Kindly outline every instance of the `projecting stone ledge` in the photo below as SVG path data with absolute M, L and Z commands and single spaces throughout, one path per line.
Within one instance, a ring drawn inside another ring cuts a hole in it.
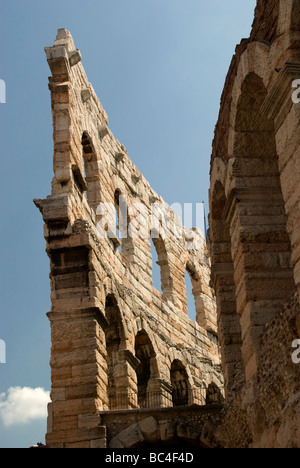
M 195 405 L 188 407 L 176 407 L 156 409 L 111 411 L 100 413 L 101 420 L 101 424 L 109 428 L 108 446 L 112 449 L 125 448 L 141 448 L 146 445 L 151 444 L 158 444 L 162 442 L 166 442 L 170 445 L 183 442 L 196 444 L 201 448 L 220 448 L 220 443 L 217 439 L 216 432 L 217 428 L 221 423 L 223 406 L 204 406 L 200 407 Z

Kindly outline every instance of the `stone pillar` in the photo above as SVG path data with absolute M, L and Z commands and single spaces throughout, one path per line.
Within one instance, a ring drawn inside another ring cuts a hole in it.
M 245 367 L 246 381 L 250 380 L 257 372 L 258 358 L 261 334 L 265 325 L 271 321 L 283 307 L 287 297 L 293 294 L 295 287 L 290 261 L 291 253 L 289 238 L 286 231 L 286 221 L 280 188 L 274 179 L 274 187 L 268 187 L 257 187 L 243 191 L 237 191 L 232 199 L 230 219 L 230 227 L 232 243 L 232 254 L 234 265 L 234 276 L 236 287 L 237 309 L 241 322 L 243 346 L 242 351 Z
M 170 384 L 159 378 L 151 378 L 148 383 L 147 390 L 147 398 L 148 408 L 165 408 L 173 406 L 172 401 L 172 387 Z
M 236 378 L 237 365 L 242 362 L 242 357 L 241 350 L 242 342 L 240 320 L 236 310 L 236 306 L 235 285 L 233 275 L 234 271 L 232 263 L 220 263 L 213 266 L 213 274 L 215 278 L 215 286 L 218 299 L 217 309 L 218 311 L 218 319 L 219 337 L 221 349 L 222 363 L 225 385 L 226 397 L 230 392 L 232 387 L 237 385 Z
M 46 442 L 49 447 L 59 447 L 62 443 L 64 448 L 74 447 L 89 448 L 92 441 L 95 443 L 106 438 L 106 431 L 104 427 L 100 427 L 99 411 L 108 409 L 107 384 L 107 372 L 105 344 L 105 338 L 101 323 L 101 313 L 95 309 L 80 309 L 78 310 L 49 312 L 48 316 L 51 323 L 52 348 L 51 355 L 51 370 L 52 384 L 51 397 L 52 401 L 49 427 L 51 431 L 47 433 Z
M 138 403 L 137 380 L 136 369 L 139 363 L 139 361 L 130 351 L 126 350 L 115 353 L 113 372 L 114 386 L 114 394 L 110 400 L 110 410 L 118 410 L 125 409 L 129 410 L 138 408 Z
M 217 299 L 217 314 L 219 337 L 221 352 L 223 373 L 225 382 L 225 391 L 227 398 L 230 394 L 232 387 L 237 387 L 237 367 L 244 368 L 241 350 L 242 344 L 242 335 L 241 331 L 240 318 L 237 312 L 236 299 L 236 287 L 234 279 L 234 267 L 232 257 L 232 253 L 231 242 L 228 225 L 225 219 L 221 219 L 221 214 L 225 212 L 226 200 L 224 189 L 219 187 L 220 192 L 218 195 L 222 201 L 217 211 L 213 205 L 211 224 L 211 230 L 212 242 L 211 246 L 212 254 L 212 279 Z M 244 381 L 244 375 L 241 375 L 242 381 Z
M 299 203 L 300 199 L 299 179 L 300 167 L 299 149 L 300 145 L 300 104 L 296 98 L 299 94 L 296 90 L 295 81 L 300 79 L 300 62 L 287 62 L 279 74 L 277 79 L 265 100 L 262 110 L 267 117 L 275 122 L 276 142 L 276 146 L 278 155 L 281 186 L 287 217 L 287 229 L 293 249 L 292 261 L 294 268 L 294 277 L 298 290 L 298 294 L 300 298 L 300 233 L 299 229 L 300 217 Z

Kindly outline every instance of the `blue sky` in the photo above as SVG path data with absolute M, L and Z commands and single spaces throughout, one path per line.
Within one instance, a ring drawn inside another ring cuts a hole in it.
M 25 447 L 45 439 L 46 423 L 43 410 L 39 416 L 28 411 L 35 397 L 42 405 L 45 394 L 33 390 L 40 388 L 50 391 L 50 328 L 46 314 L 50 308 L 49 263 L 45 250 L 42 218 L 31 200 L 48 196 L 51 188 L 53 147 L 50 96 L 47 85 L 50 73 L 43 48 L 52 45 L 58 28 L 70 29 L 77 46 L 81 51 L 86 72 L 109 117 L 111 131 L 126 147 L 131 158 L 154 188 L 169 204 L 207 202 L 209 182 L 209 165 L 214 128 L 218 117 L 220 98 L 226 74 L 236 45 L 244 37 L 249 37 L 256 0 L 211 0 L 207 2 L 200 0 L 54 0 L 48 2 L 37 0 L 0 0 L 1 9 L 0 28 L 0 79 L 5 80 L 7 88 L 6 104 L 0 104 L 1 168 L 0 195 L 1 199 L 0 236 L 1 253 L 0 270 L 0 338 L 6 342 L 7 353 L 6 364 L 0 364 L 0 447 Z

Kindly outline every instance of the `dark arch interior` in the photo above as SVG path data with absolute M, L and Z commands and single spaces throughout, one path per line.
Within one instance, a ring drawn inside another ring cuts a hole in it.
M 93 155 L 95 152 L 94 147 L 90 138 L 87 132 L 84 132 L 82 136 L 82 142 L 81 140 L 83 150 L 83 154 L 86 156 Z
M 187 266 L 185 274 L 185 284 L 187 295 L 187 314 L 191 320 L 196 321 L 197 316 L 196 309 L 194 291 L 194 286 L 197 282 L 197 280 L 194 275 L 194 273 L 190 270 L 191 269 Z
M 185 368 L 181 362 L 176 360 L 172 363 L 171 370 L 171 383 L 173 388 L 172 395 L 173 406 L 184 406 L 188 405 L 189 401 L 189 392 L 188 377 Z
M 151 359 L 155 357 L 155 353 L 153 347 L 149 338 L 145 331 L 141 331 L 136 335 L 135 346 L 135 353 L 140 363 L 136 371 L 137 375 L 138 385 L 138 402 L 140 407 L 144 408 L 149 406 L 148 384 L 151 377 Z
M 106 345 L 107 355 L 108 377 L 108 393 L 111 403 L 116 396 L 116 385 L 114 373 L 115 354 L 118 353 L 122 339 L 121 315 L 115 298 L 113 295 L 109 295 L 106 299 L 105 312 L 108 323 L 109 321 L 109 325 L 106 329 Z

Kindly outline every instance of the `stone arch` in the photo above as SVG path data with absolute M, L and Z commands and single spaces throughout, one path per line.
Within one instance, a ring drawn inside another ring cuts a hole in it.
M 107 364 L 108 384 L 107 390 L 110 409 L 120 408 L 122 395 L 126 392 L 126 387 L 128 383 L 126 375 L 122 374 L 123 380 L 121 379 L 120 372 L 120 364 L 124 367 L 124 363 L 121 357 L 121 352 L 125 345 L 125 334 L 120 310 L 116 299 L 113 294 L 108 294 L 106 298 L 105 307 L 105 315 L 108 323 L 105 330 Z
M 197 316 L 200 317 L 202 309 L 199 303 L 196 302 L 196 297 L 202 293 L 202 284 L 201 277 L 196 269 L 194 264 L 191 262 L 187 262 L 185 269 L 185 290 L 186 304 L 184 310 L 190 317 L 192 311 L 189 311 L 188 296 L 188 286 L 187 282 L 189 279 L 192 289 L 192 295 L 194 300 L 193 303 L 194 310 L 196 314 L 196 322 L 197 320 Z
M 132 335 L 132 326 L 129 330 L 125 317 L 125 308 L 130 314 L 130 310 L 126 304 L 121 297 L 119 292 L 115 284 L 110 277 L 106 277 L 103 281 L 102 298 L 102 303 L 105 311 L 105 306 L 108 298 L 110 298 L 114 301 L 119 312 L 120 324 L 122 335 L 122 349 L 127 349 L 128 343 L 132 343 L 133 338 Z
M 115 294 L 110 287 L 106 287 L 109 291 L 106 296 L 105 312 L 107 323 L 105 327 L 106 356 L 108 372 L 107 370 L 108 380 L 107 392 L 109 403 L 110 410 L 131 409 L 137 408 L 137 396 L 136 360 L 132 352 L 128 347 L 129 335 L 125 320 Z
M 143 329 L 137 333 L 135 340 L 135 356 L 140 361 L 136 369 L 137 379 L 137 386 L 138 404 L 140 408 L 160 407 L 160 388 L 157 389 L 155 384 L 159 378 L 159 369 L 157 363 L 157 357 L 154 348 L 147 332 Z
M 129 227 L 130 219 L 128 212 L 128 201 L 126 196 L 123 191 L 119 188 L 117 188 L 114 193 L 114 204 L 117 216 L 117 230 L 118 230 L 121 243 L 121 251 L 128 261 L 134 261 L 135 248 L 134 241 L 130 235 L 129 231 Z
M 145 332 L 148 336 L 154 351 L 155 356 L 159 357 L 160 355 L 159 348 L 158 348 L 155 336 L 155 332 L 152 331 L 152 330 L 146 321 L 141 318 L 139 318 L 135 321 L 134 328 L 134 336 L 135 336 L 140 332 Z M 157 363 L 158 371 L 160 374 L 160 366 L 158 360 Z
M 241 350 L 242 346 L 242 335 L 239 315 L 237 314 L 236 293 L 236 287 L 234 277 L 234 266 L 232 256 L 232 244 L 228 221 L 226 214 L 226 210 L 228 203 L 225 193 L 225 189 L 220 181 L 216 181 L 211 192 L 210 205 L 211 205 L 210 222 L 211 250 L 213 267 L 212 270 L 212 279 L 217 301 L 217 312 L 218 332 L 221 351 L 222 365 L 225 383 L 225 392 L 228 397 L 232 388 L 236 387 L 237 381 L 244 382 L 244 367 Z
M 146 322 L 140 318 L 138 318 L 135 323 L 133 333 L 134 338 L 141 332 L 145 332 L 149 338 L 155 356 L 151 360 L 151 377 L 148 383 L 148 387 L 147 391 L 149 395 L 151 394 L 152 401 L 151 403 L 152 407 L 167 407 L 171 406 L 171 387 L 169 377 L 169 368 L 170 366 L 168 357 L 162 354 L 159 347 L 158 347 L 155 334 Z
M 291 263 L 291 246 L 286 227 L 287 221 L 281 187 L 275 136 L 274 123 L 260 111 L 267 95 L 267 91 L 262 78 L 254 72 L 250 72 L 243 81 L 235 112 L 232 171 L 233 177 L 229 206 L 227 206 L 227 216 L 232 242 L 232 255 L 237 295 L 237 312 L 241 317 L 243 341 L 242 351 L 245 365 L 246 380 L 250 379 L 256 374 L 261 333 L 264 325 L 273 319 L 281 308 L 288 294 L 294 294 L 295 288 Z
M 172 398 L 173 406 L 187 406 L 190 401 L 190 392 L 188 375 L 184 365 L 178 360 L 174 360 L 171 365 L 170 373 L 170 377 L 172 388 Z
M 161 285 L 161 289 L 164 296 L 168 298 L 173 298 L 173 279 L 171 273 L 169 258 L 167 249 L 165 243 L 164 239 L 159 235 L 151 235 L 151 239 L 155 248 L 157 255 L 158 260 L 157 264 L 159 265 L 160 269 Z
M 188 422 L 185 416 L 178 420 L 173 418 L 171 413 L 166 420 L 167 415 L 165 415 L 163 421 L 152 416 L 144 418 L 126 428 L 114 437 L 109 443 L 109 449 L 139 449 L 151 447 L 154 451 L 156 446 L 163 450 L 165 446 L 169 451 L 172 446 L 176 447 L 180 446 L 181 450 L 188 452 L 188 448 L 216 448 L 220 447 L 219 443 L 216 438 L 216 428 L 213 421 L 207 421 L 207 413 L 204 418 L 200 416 L 200 421 L 196 418 L 192 416 Z
M 213 198 L 213 194 L 216 190 L 215 185 L 216 187 L 216 184 L 223 186 L 225 195 L 226 195 L 226 188 L 228 168 L 228 162 L 222 157 L 216 157 L 213 162 L 211 173 L 210 190 L 209 189 L 210 199 L 210 215 L 212 211 L 212 209 L 211 205 Z
M 119 344 L 120 345 L 125 342 L 126 338 L 123 321 L 118 302 L 114 294 L 110 293 L 106 295 L 105 312 L 106 318 L 109 323 L 114 329 L 115 334 L 118 338 Z M 116 339 L 114 337 L 114 342 Z
M 205 329 L 210 331 L 216 334 L 216 330 L 212 323 L 213 319 L 208 316 L 214 312 L 212 309 L 210 302 L 213 301 L 213 295 L 210 289 L 205 287 L 205 281 L 203 275 L 203 266 L 202 266 L 191 259 L 189 259 L 186 264 L 186 271 L 190 278 L 193 287 L 192 293 L 194 298 L 194 302 L 196 315 L 196 322 Z
M 187 380 L 187 384 L 189 395 L 189 399 L 188 404 L 192 404 L 196 403 L 198 404 L 200 400 L 202 400 L 201 392 L 201 388 L 196 386 L 194 379 L 192 374 L 187 360 L 181 351 L 175 348 L 171 348 L 169 351 L 168 360 L 167 364 L 169 372 L 169 376 L 171 387 L 171 394 L 173 389 L 171 378 L 172 365 L 174 362 L 179 363 L 179 367 L 184 370 L 185 377 Z
M 267 88 L 270 78 L 267 67 L 264 66 L 271 60 L 270 55 L 270 45 L 263 42 L 251 42 L 242 55 L 239 64 L 236 76 L 234 81 L 231 98 L 230 112 L 228 120 L 229 129 L 228 127 L 229 134 L 227 150 L 227 155 L 224 155 L 226 158 L 229 154 L 229 158 L 234 157 L 235 127 L 239 105 L 239 101 L 241 97 L 242 89 L 249 75 L 253 74 L 259 77 L 263 83 L 263 85 Z M 227 183 L 225 188 L 227 196 L 230 189 L 229 181 L 227 178 Z M 230 162 L 230 158 L 228 164 L 228 169 Z M 273 74 L 276 74 L 275 69 Z

